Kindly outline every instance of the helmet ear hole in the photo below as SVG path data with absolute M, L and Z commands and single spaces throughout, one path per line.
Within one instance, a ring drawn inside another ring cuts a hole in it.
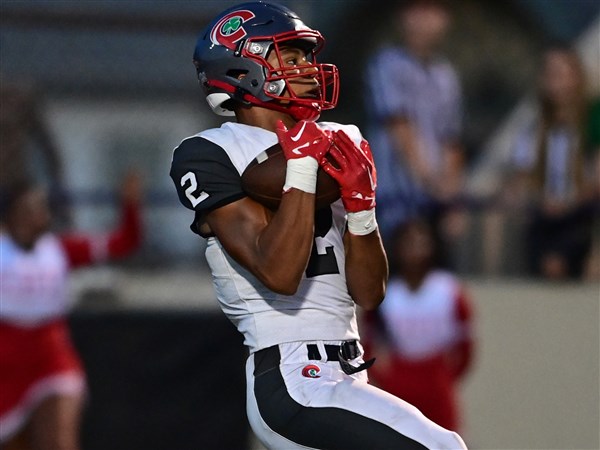
M 232 78 L 236 79 L 234 80 L 239 80 L 246 76 L 248 72 L 248 70 L 236 69 L 231 69 L 226 72 L 226 76 Z

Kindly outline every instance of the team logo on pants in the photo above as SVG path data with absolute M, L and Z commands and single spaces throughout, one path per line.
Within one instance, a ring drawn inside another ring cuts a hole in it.
M 302 374 L 304 377 L 311 378 L 319 378 L 320 369 L 318 366 L 314 365 L 306 365 L 302 370 Z

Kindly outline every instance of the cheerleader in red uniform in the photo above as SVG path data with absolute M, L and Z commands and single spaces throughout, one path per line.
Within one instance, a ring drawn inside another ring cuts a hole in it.
M 0 234 L 0 444 L 4 450 L 22 449 L 49 450 L 77 450 L 80 417 L 85 389 L 85 377 L 81 362 L 71 342 L 66 321 L 69 271 L 74 268 L 128 255 L 139 246 L 141 238 L 140 201 L 140 184 L 137 176 L 131 174 L 125 180 L 123 188 L 121 222 L 114 231 L 98 236 L 78 234 L 56 235 L 50 232 L 51 215 L 44 189 L 28 183 L 16 184 L 3 198 Z
M 414 405 L 429 418 L 445 428 L 455 431 L 460 427 L 457 393 L 457 384 L 469 369 L 473 352 L 473 338 L 471 330 L 472 307 L 460 280 L 450 272 L 437 269 L 433 267 L 435 248 L 433 236 L 428 225 L 422 222 L 415 221 L 407 223 L 398 230 L 392 245 L 390 255 L 392 266 L 386 296 L 378 310 L 365 316 L 367 347 L 377 358 L 377 362 L 368 372 L 372 383 Z

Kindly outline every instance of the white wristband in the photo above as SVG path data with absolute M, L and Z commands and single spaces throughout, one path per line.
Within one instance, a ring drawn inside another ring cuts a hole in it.
M 377 229 L 378 225 L 376 219 L 375 208 L 369 210 L 356 212 L 351 212 L 347 213 L 348 228 L 349 232 L 355 235 L 365 235 L 369 234 Z
M 315 194 L 316 190 L 317 174 L 319 166 L 317 160 L 309 156 L 300 158 L 287 160 L 286 179 L 282 190 L 287 193 L 292 187 L 308 193 Z

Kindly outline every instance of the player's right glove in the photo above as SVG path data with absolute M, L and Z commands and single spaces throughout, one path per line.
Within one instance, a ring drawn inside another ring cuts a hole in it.
M 335 131 L 333 139 L 334 144 L 328 153 L 338 167 L 334 166 L 332 162 L 324 158 L 320 162 L 321 167 L 333 178 L 337 181 L 340 186 L 341 199 L 348 214 L 348 228 L 351 233 L 357 235 L 366 235 L 378 228 L 375 216 L 375 192 L 377 181 L 377 175 L 369 144 L 364 138 L 359 147 L 343 130 Z
M 282 190 L 287 193 L 292 187 L 312 194 L 316 192 L 317 171 L 319 166 L 319 162 L 329 150 L 332 144 L 331 139 L 314 122 L 300 121 L 289 131 L 286 127 L 281 120 L 277 122 L 276 133 L 287 161 L 286 181 Z

